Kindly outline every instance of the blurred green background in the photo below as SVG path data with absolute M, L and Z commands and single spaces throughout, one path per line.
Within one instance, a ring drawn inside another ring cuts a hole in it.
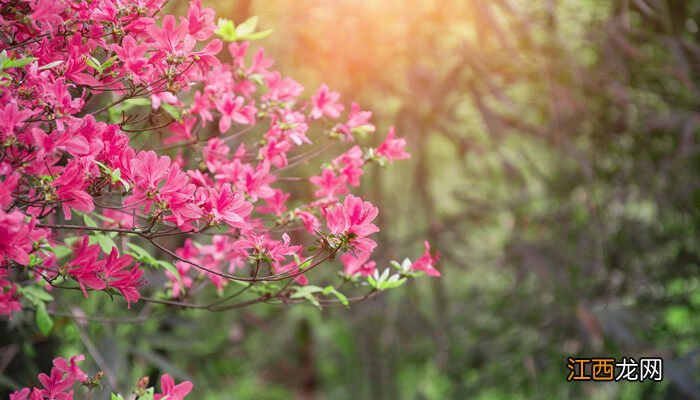
M 99 349 L 117 384 L 127 389 L 138 377 L 167 371 L 177 378 L 194 380 L 193 399 L 523 399 L 527 398 L 664 399 L 700 398 L 700 146 L 698 134 L 700 98 L 700 2 L 676 0 L 565 1 L 485 0 L 243 0 L 203 3 L 237 23 L 258 14 L 262 29 L 273 28 L 274 34 L 261 42 L 280 70 L 304 84 L 309 96 L 322 82 L 373 111 L 378 132 L 364 143 L 380 143 L 391 124 L 407 140 L 412 159 L 385 169 L 372 166 L 359 193 L 380 207 L 377 264 L 422 254 L 422 240 L 428 239 L 441 254 L 442 279 L 425 279 L 349 309 L 282 308 L 263 305 L 224 314 L 185 311 L 142 324 L 67 324 L 60 342 L 35 338 L 19 347 L 28 366 L 22 373 L 46 365 L 42 349 L 58 349 L 61 353 L 88 352 L 87 342 Z M 568 356 L 664 357 L 664 380 L 660 383 L 566 382 Z M 171 0 L 171 12 L 183 15 L 187 4 Z

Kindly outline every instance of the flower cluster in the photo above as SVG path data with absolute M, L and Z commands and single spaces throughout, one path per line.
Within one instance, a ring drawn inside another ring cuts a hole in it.
M 83 355 L 73 356 L 69 361 L 61 357 L 53 359 L 53 367 L 49 375 L 41 373 L 37 376 L 42 387 L 23 388 L 10 394 L 9 400 L 73 400 L 76 384 L 81 384 L 86 388 L 91 389 L 98 385 L 104 374 L 99 373 L 91 377 L 81 370 L 77 363 L 86 360 Z M 192 383 L 188 381 L 175 385 L 174 379 L 165 373 L 161 378 L 161 393 L 155 393 L 154 388 L 146 388 L 147 378 L 142 379 L 137 386 L 133 398 L 144 399 L 149 398 L 155 400 L 183 400 L 192 390 Z M 111 398 L 124 399 L 121 395 L 114 394 Z
M 43 388 L 24 388 L 11 394 L 9 400 L 41 400 L 45 399 L 68 400 L 72 400 L 74 395 L 73 386 L 79 382 L 84 382 L 88 380 L 88 375 L 83 372 L 77 365 L 77 363 L 84 360 L 84 355 L 73 356 L 69 361 L 63 358 L 57 358 L 53 360 L 53 367 L 49 375 L 43 373 L 39 374 L 38 379 Z
M 380 211 L 373 204 L 351 194 L 351 189 L 359 186 L 366 167 L 409 158 L 404 139 L 397 138 L 392 127 L 378 148 L 359 144 L 376 130 L 369 113 L 353 102 L 346 108 L 339 95 L 324 85 L 306 98 L 301 84 L 277 71 L 263 49 L 251 50 L 251 23 L 233 35 L 230 20 L 214 25 L 214 12 L 191 0 L 186 18 L 163 14 L 164 0 L 125 2 L 117 0 L 15 0 L 0 3 L 0 315 L 10 315 L 28 304 L 47 318 L 51 297 L 44 290 L 68 288 L 122 295 L 129 307 L 141 299 L 147 268 L 166 268 L 167 284 L 160 296 L 174 299 L 166 304 L 189 305 L 188 291 L 196 283 L 211 282 L 222 296 L 231 281 L 258 287 L 256 301 L 293 302 L 300 286 L 309 284 L 308 271 L 339 256 L 344 267 L 340 277 L 368 286 L 357 278 L 375 275 L 377 262 L 369 260 L 378 243 L 371 236 L 380 230 L 373 222 Z M 334 145 L 344 147 L 335 158 L 324 159 L 315 176 L 294 176 L 298 166 L 330 152 Z M 59 367 L 47 380 L 47 391 L 69 388 L 76 379 Z M 398 272 L 403 277 L 415 277 L 418 270 L 437 277 L 433 259 L 428 252 L 407 271 Z M 221 310 L 238 304 L 221 304 L 235 295 L 214 304 L 197 305 L 200 309 Z M 279 288 L 269 283 L 285 279 L 294 284 Z

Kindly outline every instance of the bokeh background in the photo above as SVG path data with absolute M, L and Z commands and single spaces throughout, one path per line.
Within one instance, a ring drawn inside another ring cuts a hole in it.
M 60 341 L 35 338 L 18 346 L 25 367 L 14 371 L 29 378 L 32 369 L 41 369 L 56 350 L 67 354 L 98 349 L 116 384 L 126 388 L 139 377 L 167 371 L 177 379 L 194 380 L 194 399 L 524 399 L 535 398 L 656 399 L 700 398 L 700 113 L 700 1 L 671 0 L 331 0 L 204 0 L 218 15 L 239 22 L 258 14 L 261 29 L 274 28 L 274 34 L 259 42 L 276 61 L 276 67 L 305 85 L 309 96 L 322 82 L 373 111 L 378 133 L 364 142 L 378 144 L 392 124 L 407 141 L 413 159 L 367 172 L 360 194 L 380 207 L 378 263 L 420 255 L 424 238 L 442 253 L 442 279 L 424 279 L 348 309 L 282 308 L 263 305 L 222 314 L 181 311 L 165 318 L 138 324 L 74 324 Z M 590 383 L 566 382 L 568 356 L 664 357 L 664 380 L 660 383 Z M 170 0 L 170 12 L 184 14 L 186 2 Z

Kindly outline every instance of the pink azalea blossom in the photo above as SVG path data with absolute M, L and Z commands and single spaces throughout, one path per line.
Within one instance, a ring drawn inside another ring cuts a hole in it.
M 438 270 L 434 268 L 434 264 L 439 260 L 439 252 L 435 256 L 431 256 L 430 251 L 430 244 L 426 241 L 424 242 L 425 250 L 423 255 L 418 259 L 412 263 L 412 269 L 425 272 L 428 276 L 438 277 L 442 275 Z
M 314 196 L 321 197 L 333 198 L 340 194 L 344 194 L 348 192 L 346 185 L 347 179 L 345 175 L 336 176 L 336 175 L 331 168 L 325 168 L 320 176 L 313 176 L 308 180 L 319 188 L 319 189 L 314 192 Z
M 219 130 L 222 134 L 228 131 L 232 122 L 244 125 L 255 125 L 255 115 L 257 111 L 253 105 L 244 105 L 245 100 L 241 97 L 236 97 L 230 94 L 225 96 L 216 104 L 217 110 L 221 113 L 221 117 L 219 121 Z
M 312 104 L 313 108 L 310 115 L 314 119 L 318 119 L 324 116 L 335 119 L 339 117 L 344 108 L 341 103 L 339 105 L 340 94 L 336 92 L 331 92 L 328 88 L 324 83 L 312 97 Z
M 375 154 L 385 157 L 390 161 L 408 159 L 412 156 L 405 151 L 406 141 L 402 138 L 395 138 L 394 127 L 391 127 L 384 142 L 376 149 Z
M 360 251 L 353 253 L 349 252 L 341 256 L 341 261 L 344 267 L 344 271 L 346 275 L 351 276 L 358 274 L 361 276 L 371 276 L 376 270 L 376 263 L 373 261 L 369 261 L 372 252 L 364 251 Z
M 183 400 L 191 391 L 193 387 L 192 383 L 189 381 L 184 381 L 176 385 L 175 384 L 173 379 L 167 374 L 161 375 L 161 394 L 154 394 L 154 400 Z

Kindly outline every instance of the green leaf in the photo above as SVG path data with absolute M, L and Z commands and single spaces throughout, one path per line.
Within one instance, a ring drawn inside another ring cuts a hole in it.
M 89 241 L 92 243 L 97 243 L 104 253 L 111 253 L 112 249 L 117 247 L 111 236 L 103 233 L 97 232 L 90 236 L 91 240 Z
M 68 246 L 66 246 L 62 244 L 58 244 L 48 249 L 53 252 L 58 260 L 60 260 L 64 258 L 73 253 L 73 250 Z
M 132 255 L 141 261 L 151 264 L 157 264 L 157 262 L 149 252 L 141 247 L 133 243 L 127 243 L 128 247 L 133 250 Z
M 94 228 L 97 228 L 98 226 L 98 225 L 91 217 L 86 214 L 84 214 L 83 217 L 84 222 L 86 226 Z
M 101 71 L 103 71 L 108 68 L 114 64 L 117 58 L 117 56 L 115 55 L 106 60 L 101 65 Z
M 37 58 L 32 57 L 29 57 L 25 58 L 12 60 L 6 68 L 20 68 L 25 66 L 37 60 Z
M 236 31 L 235 24 L 231 20 L 220 18 L 217 23 L 218 27 L 215 33 L 224 40 L 228 42 L 236 41 L 237 37 L 237 33 Z
M 29 301 L 38 306 L 43 303 L 53 301 L 54 299 L 51 295 L 42 288 L 35 286 L 29 286 L 21 288 L 21 292 L 24 297 Z
M 253 16 L 248 19 L 236 27 L 236 34 L 240 37 L 252 34 L 255 30 L 257 26 L 259 17 L 257 16 Z
M 329 294 L 333 294 L 344 306 L 349 307 L 349 301 L 347 297 L 342 293 L 332 286 L 327 286 L 324 290 L 324 294 L 328 295 Z
M 62 60 L 58 60 L 44 65 L 38 68 L 39 71 L 50 69 L 55 67 L 59 65 L 65 61 Z
M 47 336 L 49 335 L 53 327 L 53 322 L 46 309 L 45 305 L 41 304 L 36 311 L 35 320 L 38 328 L 42 335 Z
M 273 33 L 274 29 L 268 29 L 266 30 L 250 34 L 243 37 L 242 36 L 243 39 L 251 41 L 258 40 L 265 38 L 269 36 Z
M 110 400 L 124 400 L 124 399 L 120 394 L 116 394 L 112 393 L 111 396 Z
M 83 55 L 83 57 L 87 65 L 99 72 L 102 72 L 101 67 L 101 62 L 97 59 L 96 58 L 89 55 Z
M 136 98 L 131 98 L 124 101 L 123 104 L 130 106 L 150 106 L 151 102 L 150 98 L 138 97 Z
M 317 307 L 321 308 L 321 305 L 313 294 L 319 292 L 323 292 L 324 289 L 317 286 L 311 285 L 300 287 L 295 288 L 295 292 L 289 297 L 293 299 L 298 299 L 303 298 L 307 300 L 313 304 Z
M 154 388 L 152 387 L 150 388 L 148 388 L 144 394 L 138 397 L 138 400 L 153 400 L 154 398 Z
M 405 283 L 407 279 L 406 278 L 402 278 L 400 279 L 389 279 L 388 281 L 381 283 L 379 289 L 382 290 L 393 289 L 401 286 Z M 393 276 L 392 278 L 396 277 L 397 276 Z
M 178 120 L 181 118 L 181 110 L 174 106 L 170 104 L 166 103 L 161 103 L 161 108 L 163 108 L 173 119 Z

